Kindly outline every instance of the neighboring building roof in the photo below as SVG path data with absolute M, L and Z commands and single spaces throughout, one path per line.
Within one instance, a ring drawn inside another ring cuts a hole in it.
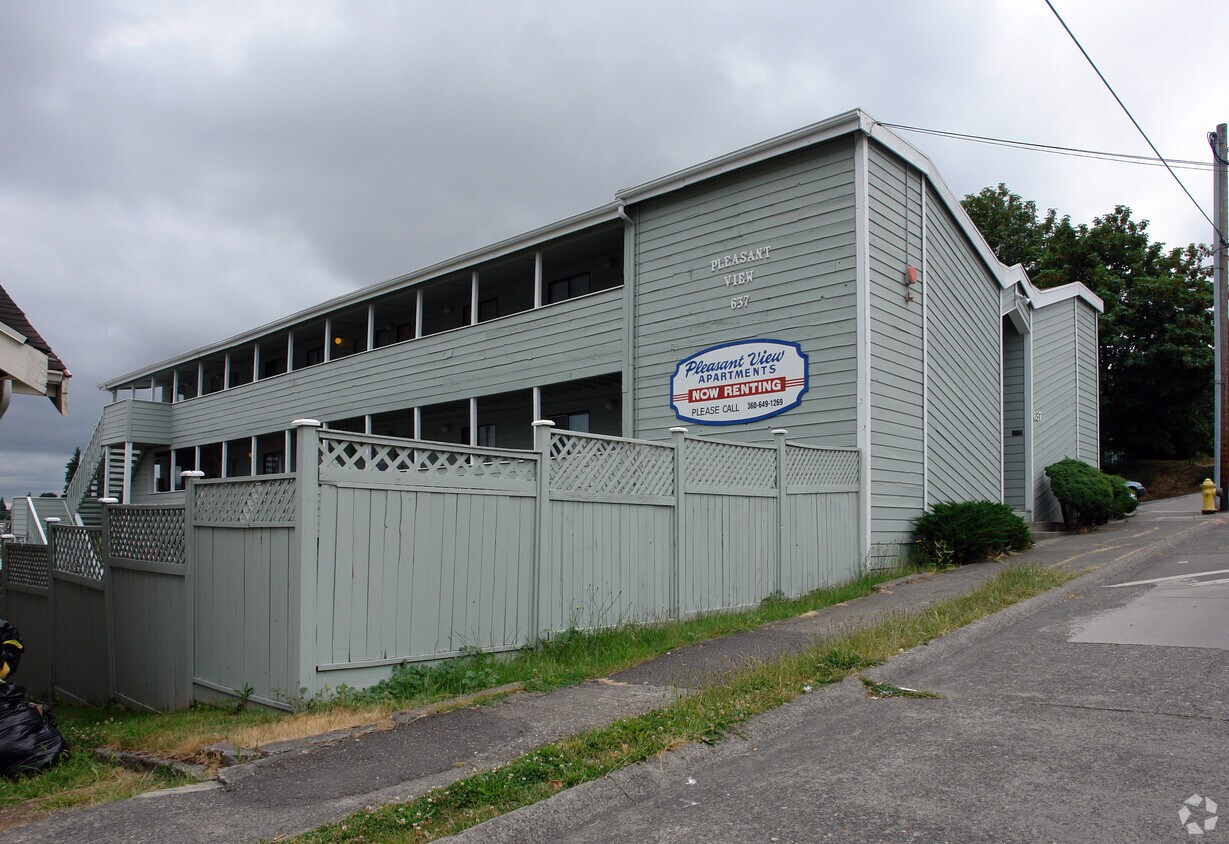
M 23 336 L 27 344 L 46 355 L 48 359 L 48 370 L 69 374 L 67 368 L 34 326 L 30 322 L 28 318 L 3 287 L 0 285 L 0 323 L 9 327 Z
M 67 411 L 67 383 L 71 373 L 4 288 L 0 285 L 0 417 L 6 409 L 12 392 L 47 396 L 63 416 Z

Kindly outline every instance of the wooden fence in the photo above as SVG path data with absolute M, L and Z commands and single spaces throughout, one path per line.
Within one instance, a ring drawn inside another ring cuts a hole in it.
M 299 466 L 320 465 L 303 512 L 319 512 L 318 534 L 300 544 L 305 581 L 315 585 L 312 597 L 304 600 L 303 655 L 300 679 L 311 693 L 341 683 L 359 687 L 387 675 L 389 665 L 450 657 L 471 648 L 492 651 L 516 649 L 568 628 L 598 628 L 750 606 L 774 594 L 793 595 L 853 577 L 859 572 L 858 451 L 793 446 L 780 431 L 773 446 L 740 445 L 687 436 L 677 428 L 670 443 L 660 443 L 555 431 L 540 422 L 534 452 L 484 449 L 299 428 Z
M 553 431 L 550 423 L 536 423 L 534 450 L 508 451 L 327 431 L 306 421 L 298 426 L 297 474 L 188 482 L 185 507 L 107 505 L 102 529 L 55 526 L 47 547 L 5 543 L 2 598 L 29 645 L 19 678 L 30 688 L 92 703 L 112 697 L 131 707 L 158 710 L 187 707 L 192 701 L 240 696 L 276 708 L 343 683 L 360 688 L 387 676 L 395 664 L 448 658 L 471 650 L 513 650 L 569 628 L 592 629 L 750 606 L 772 595 L 791 596 L 854 577 L 861 570 L 858 451 L 795 446 L 779 431 L 773 445 L 742 445 L 688 436 L 679 428 L 666 443 Z
M 192 703 L 189 660 L 183 645 L 190 640 L 189 611 L 192 603 L 187 590 L 187 565 L 183 552 L 183 507 L 110 506 L 105 508 L 103 528 L 51 524 L 46 546 L 5 541 L 3 587 L 6 617 L 19 628 L 26 647 L 16 680 L 44 700 L 54 696 L 96 706 L 114 698 L 133 708 L 157 711 L 185 707 Z

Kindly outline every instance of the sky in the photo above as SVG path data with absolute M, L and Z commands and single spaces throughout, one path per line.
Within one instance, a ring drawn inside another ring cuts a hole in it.
M 860 106 L 882 122 L 1146 156 L 1152 152 L 1042 0 L 840 3 L 823 0 L 748 2 L 467 2 L 112 2 L 0 0 L 0 281 L 72 371 L 69 415 L 62 419 L 47 400 L 17 395 L 0 424 L 0 497 L 62 491 L 64 466 L 75 446 L 86 447 L 108 396 L 96 387 L 108 378 L 244 331 L 351 290 L 379 282 L 609 202 L 616 191 Z M 1211 161 L 1206 134 L 1229 117 L 1214 59 L 1229 41 L 1229 25 L 1218 2 L 1052 1 L 1159 150 L 1168 158 Z M 1084 223 L 1122 203 L 1151 223 L 1152 238 L 1174 246 L 1210 241 L 1211 227 L 1164 169 L 1094 161 L 901 133 L 930 158 L 957 197 L 997 184 Z M 1194 197 L 1211 213 L 1211 174 L 1203 170 L 1178 170 Z

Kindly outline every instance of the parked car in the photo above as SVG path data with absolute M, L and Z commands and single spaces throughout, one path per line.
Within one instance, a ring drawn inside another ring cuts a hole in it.
M 1127 481 L 1126 486 L 1133 496 L 1138 500 L 1142 500 L 1146 493 L 1146 489 L 1142 483 L 1135 481 Z

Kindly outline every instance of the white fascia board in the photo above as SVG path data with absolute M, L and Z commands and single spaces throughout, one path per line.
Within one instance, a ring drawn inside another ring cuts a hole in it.
M 928 157 L 899 136 L 867 116 L 871 126 L 871 138 L 926 174 L 934 188 L 966 234 L 986 265 L 996 277 L 1003 289 L 1015 284 L 1023 284 L 1033 305 L 1039 307 L 1070 298 L 1081 298 L 1100 313 L 1104 313 L 1104 302 L 1095 294 L 1079 282 L 1043 290 L 1034 286 L 1021 265 L 1007 266 L 1000 261 Z
M 854 109 L 834 117 L 738 150 L 637 186 L 621 189 L 616 192 L 617 199 L 623 203 L 642 202 L 736 170 L 857 131 L 866 131 L 873 121 L 859 109 Z
M 20 344 L 23 344 L 27 342 L 27 338 L 22 334 L 4 323 L 0 323 L 0 334 L 7 337 Z
M 1068 284 L 1052 288 L 1035 290 L 1032 297 L 1034 306 L 1039 308 L 1073 299 L 1080 299 L 1084 301 L 1099 313 L 1104 313 L 1105 308 L 1103 300 L 1081 283 L 1073 282 Z
M 12 379 L 14 392 L 40 395 L 48 395 L 48 357 L 22 340 L 14 340 L 8 332 L 0 334 L 0 374 Z
M 104 390 L 115 389 L 139 379 L 146 379 L 158 373 L 237 346 L 252 343 L 269 335 L 287 331 L 299 325 L 346 307 L 357 305 L 375 297 L 429 281 L 510 255 L 600 225 L 619 221 L 619 202 L 612 202 L 602 206 L 410 273 L 406 274 L 347 293 L 265 325 L 107 380 L 98 386 Z
M 996 277 L 1003 289 L 1019 281 L 1015 271 L 1019 267 L 1008 267 L 1000 261 L 951 190 L 946 184 L 929 158 L 902 138 L 876 121 L 868 118 L 871 124 L 869 131 L 871 139 L 875 141 L 926 174 L 931 184 L 967 236 L 984 263 Z

